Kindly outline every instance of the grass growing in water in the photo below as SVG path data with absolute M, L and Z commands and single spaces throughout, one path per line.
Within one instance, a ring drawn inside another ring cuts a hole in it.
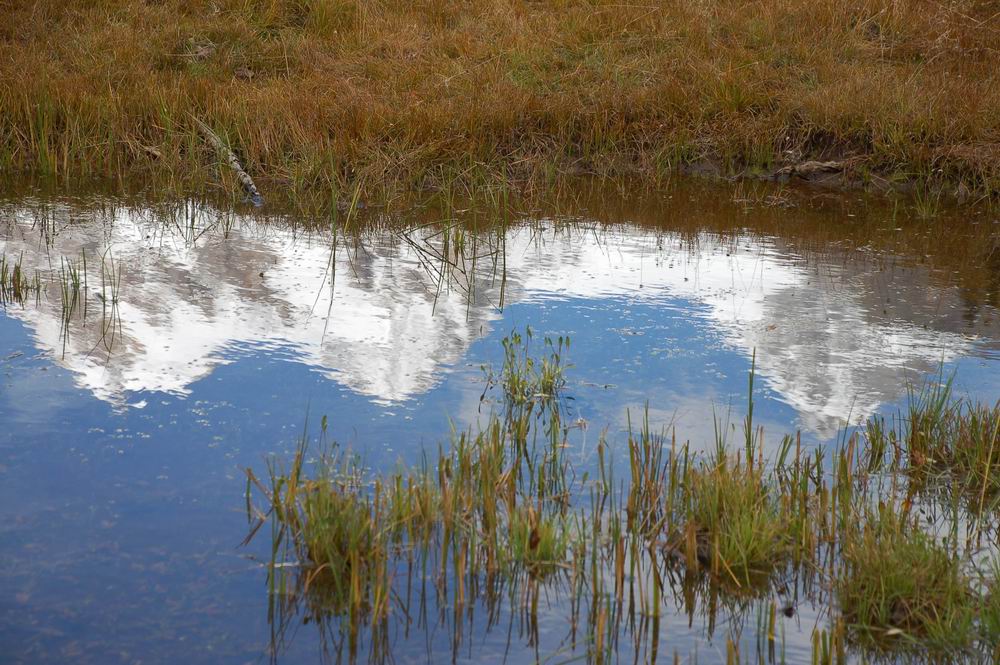
M 518 332 L 513 332 L 502 341 L 504 352 L 504 360 L 499 376 L 495 375 L 491 368 L 484 368 L 487 390 L 494 384 L 498 384 L 502 387 L 505 398 L 509 404 L 518 405 L 535 400 L 552 400 L 565 385 L 565 372 L 567 368 L 563 362 L 564 354 L 569 350 L 570 342 L 569 338 L 561 336 L 554 340 L 548 337 L 543 339 L 543 351 L 541 355 L 534 354 L 531 347 L 534 337 L 532 329 L 527 327 L 523 336 Z
M 510 554 L 513 560 L 524 566 L 534 575 L 542 576 L 556 569 L 567 557 L 568 536 L 565 523 L 558 517 L 541 515 L 531 507 L 525 508 L 521 507 L 515 510 L 509 517 L 509 536 Z
M 247 541 L 266 523 L 271 524 L 272 556 L 268 577 L 270 605 L 269 615 L 281 634 L 286 627 L 285 622 L 301 597 L 306 600 L 311 618 L 318 621 L 334 617 L 347 617 L 347 632 L 354 652 L 359 627 L 364 619 L 377 625 L 389 612 L 388 529 L 393 525 L 385 520 L 381 493 L 368 494 L 360 484 L 360 472 L 353 457 L 334 449 L 325 449 L 313 463 L 310 476 L 306 475 L 307 436 L 303 438 L 288 470 L 272 462 L 268 467 L 268 484 L 264 484 L 249 469 L 247 473 L 247 511 L 254 524 Z M 251 486 L 257 488 L 266 501 L 264 509 L 250 503 Z M 298 573 L 288 576 L 287 564 L 295 567 Z
M 991 580 L 985 590 L 985 596 L 980 619 L 982 632 L 985 643 L 994 645 L 993 654 L 994 661 L 1000 657 L 1000 560 L 994 558 L 991 563 L 989 574 Z
M 901 465 L 885 474 L 873 463 L 866 436 L 851 435 L 833 453 L 803 452 L 799 437 L 785 437 L 771 460 L 764 457 L 763 433 L 753 422 L 753 401 L 749 402 L 742 450 L 732 451 L 720 431 L 713 455 L 694 454 L 673 436 L 653 435 L 646 422 L 628 437 L 628 473 L 623 482 L 615 479 L 608 441 L 598 443 L 595 477 L 576 472 L 561 414 L 565 359 L 559 344 L 546 344 L 543 359 L 531 356 L 527 335 L 505 339 L 504 367 L 485 374 L 501 396 L 501 405 L 477 428 L 455 433 L 449 447 L 440 449 L 433 465 L 370 478 L 347 456 L 322 455 L 309 466 L 305 437 L 286 471 L 272 462 L 266 484 L 248 470 L 248 508 L 254 524 L 251 536 L 270 522 L 272 541 L 269 575 L 273 617 L 280 636 L 300 612 L 346 637 L 352 654 L 367 629 L 372 661 L 392 657 L 386 639 L 394 616 L 405 622 L 411 610 L 399 591 L 430 582 L 438 605 L 453 611 L 454 649 L 461 643 L 462 615 L 481 603 L 494 618 L 506 600 L 510 615 L 522 617 L 529 641 L 538 640 L 540 599 L 552 593 L 567 598 L 569 632 L 586 636 L 582 651 L 590 662 L 605 662 L 631 637 L 630 649 L 656 660 L 661 612 L 669 598 L 682 599 L 687 612 L 703 607 L 711 637 L 720 611 L 735 626 L 726 640 L 732 662 L 741 662 L 739 627 L 755 606 L 763 659 L 775 660 L 776 618 L 803 603 L 830 609 L 830 623 L 813 631 L 816 662 L 843 662 L 847 648 L 889 657 L 924 648 L 941 657 L 991 654 L 998 618 L 995 573 L 978 574 L 971 537 L 957 537 L 964 518 L 954 505 L 934 513 L 935 500 Z M 542 376 L 557 377 L 549 391 L 536 389 Z M 265 501 L 255 508 L 249 492 L 254 486 Z M 934 514 L 931 525 L 915 518 Z M 890 430 L 886 440 L 902 440 Z
M 953 396 L 952 378 L 927 384 L 920 391 L 911 391 L 906 411 L 895 429 L 881 415 L 870 418 L 865 426 L 870 468 L 880 468 L 887 464 L 899 468 L 904 467 L 915 480 L 939 485 L 943 484 L 955 487 L 966 493 L 970 506 L 980 513 L 987 508 L 994 508 L 1000 496 L 1000 403 L 991 407 Z
M 843 539 L 842 565 L 835 580 L 837 598 L 842 612 L 852 628 L 867 638 L 883 643 L 894 638 L 908 642 L 910 647 L 966 648 L 973 641 L 976 629 L 974 597 L 971 583 L 959 558 L 889 505 L 884 504 L 874 509 L 867 509 L 856 527 L 850 528 Z
M 682 491 L 684 508 L 684 550 L 688 566 L 696 569 L 696 563 L 711 569 L 716 576 L 739 587 L 751 587 L 753 578 L 759 578 L 782 566 L 791 550 L 793 539 L 776 492 L 770 487 L 763 471 L 738 458 L 734 460 L 723 453 L 704 465 L 700 465 L 689 473 Z
M 20 260 L 9 262 L 5 254 L 0 259 L 0 306 L 10 302 L 22 304 L 26 301 L 31 293 L 39 294 L 40 284 L 37 274 L 34 278 L 28 278 L 22 268 Z

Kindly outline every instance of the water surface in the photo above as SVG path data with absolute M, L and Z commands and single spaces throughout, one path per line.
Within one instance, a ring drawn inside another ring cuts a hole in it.
M 530 326 L 539 335 L 570 336 L 569 410 L 578 427 L 573 453 L 586 465 L 603 430 L 612 443 L 638 413 L 700 449 L 713 446 L 714 418 L 742 417 L 752 359 L 756 365 L 756 416 L 772 442 L 799 429 L 807 446 L 830 445 L 846 425 L 904 403 L 908 386 L 954 371 L 959 392 L 991 403 L 1000 397 L 1000 256 L 995 222 L 984 216 L 918 220 L 885 203 L 813 192 L 782 193 L 780 203 L 736 201 L 727 189 L 685 183 L 660 194 L 634 197 L 606 193 L 499 214 L 434 206 L 406 211 L 372 210 L 344 226 L 316 225 L 290 214 L 263 215 L 200 203 L 20 192 L 0 205 L 0 252 L 40 279 L 42 293 L 0 309 L 0 558 L 3 562 L 0 637 L 4 662 L 256 662 L 267 657 L 269 640 L 263 542 L 239 547 L 246 532 L 243 468 L 259 468 L 268 454 L 289 455 L 304 427 L 327 415 L 331 434 L 377 470 L 418 463 L 456 428 L 471 426 L 492 408 L 483 395 L 483 365 L 498 366 L 504 336 Z M 394 636 L 396 661 L 518 661 L 568 654 L 563 601 L 554 596 L 537 640 L 505 625 L 487 632 L 483 616 L 469 618 L 469 640 L 456 648 L 447 619 Z M 725 658 L 703 618 L 676 611 L 663 619 L 661 653 L 697 654 L 701 663 Z M 307 662 L 320 654 L 319 638 L 309 625 L 300 627 L 279 653 L 281 662 Z M 818 610 L 786 620 L 787 650 L 805 653 Z M 62 287 L 75 269 L 82 285 L 76 302 Z

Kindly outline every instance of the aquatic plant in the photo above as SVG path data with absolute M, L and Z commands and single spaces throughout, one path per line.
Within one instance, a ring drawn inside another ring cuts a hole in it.
M 322 450 L 312 464 L 312 474 L 307 475 L 307 455 L 308 439 L 305 433 L 287 470 L 273 460 L 269 464 L 266 484 L 247 468 L 247 510 L 252 526 L 247 542 L 266 524 L 271 524 L 272 557 L 268 571 L 269 614 L 276 623 L 276 633 L 282 634 L 301 600 L 305 599 L 310 618 L 317 621 L 345 617 L 345 633 L 349 636 L 351 652 L 355 650 L 358 631 L 363 620 L 376 625 L 388 614 L 390 585 L 388 528 L 384 515 L 384 498 L 380 490 L 368 495 L 360 484 L 360 471 L 354 457 L 333 447 Z M 251 488 L 256 488 L 266 501 L 262 509 L 251 502 Z
M 544 337 L 542 354 L 536 354 L 532 348 L 534 334 L 531 328 L 527 327 L 523 335 L 515 331 L 503 339 L 504 358 L 502 368 L 497 376 L 490 367 L 483 367 L 486 378 L 486 391 L 494 384 L 499 384 L 503 391 L 506 402 L 512 405 L 518 405 L 534 400 L 549 402 L 557 398 L 559 392 L 565 385 L 564 374 L 567 368 L 563 361 L 564 355 L 569 349 L 570 341 L 568 337 L 559 336 L 555 339 Z
M 789 530 L 776 494 L 769 486 L 762 470 L 751 466 L 741 459 L 723 454 L 695 468 L 687 475 L 679 504 L 684 507 L 683 546 L 688 566 L 695 570 L 699 564 L 727 582 L 739 587 L 751 586 L 752 578 L 763 576 L 781 566 L 790 552 L 794 536 Z
M 626 477 L 617 481 L 608 442 L 602 435 L 596 450 L 594 477 L 576 472 L 563 425 L 564 345 L 547 342 L 540 358 L 530 350 L 531 333 L 504 339 L 504 366 L 485 375 L 489 385 L 501 386 L 502 401 L 477 427 L 455 433 L 430 464 L 372 477 L 348 454 L 323 452 L 307 465 L 308 437 L 303 437 L 288 469 L 272 459 L 265 483 L 248 470 L 247 504 L 252 536 L 271 523 L 269 578 L 276 650 L 291 620 L 302 613 L 345 638 L 352 655 L 364 630 L 370 635 L 371 660 L 392 655 L 385 639 L 397 608 L 403 618 L 409 613 L 396 588 L 431 583 L 433 594 L 458 615 L 480 602 L 494 618 L 506 598 L 512 615 L 522 616 L 530 641 L 538 630 L 539 597 L 546 592 L 568 597 L 570 633 L 585 635 L 584 654 L 590 662 L 608 662 L 628 634 L 634 653 L 656 654 L 661 607 L 672 598 L 690 614 L 704 612 L 710 636 L 721 616 L 737 627 L 757 616 L 757 660 L 776 661 L 778 615 L 793 616 L 798 602 L 829 608 L 830 621 L 812 632 L 814 663 L 842 663 L 849 649 L 889 658 L 926 648 L 941 656 L 990 653 L 997 629 L 996 571 L 977 577 L 972 547 L 972 530 L 960 541 L 958 531 L 962 514 L 953 503 L 935 512 L 940 495 L 926 490 L 907 466 L 889 460 L 877 464 L 866 442 L 885 425 L 874 421 L 848 436 L 830 453 L 803 450 L 800 436 L 785 436 L 770 460 L 764 457 L 763 431 L 753 421 L 752 374 L 741 450 L 728 445 L 729 421 L 716 423 L 716 448 L 711 454 L 696 454 L 671 435 L 651 433 L 647 415 L 638 428 L 628 427 Z M 950 400 L 915 400 L 920 445 L 937 445 L 943 413 L 977 428 L 975 411 L 949 411 Z M 742 662 L 741 641 L 726 636 L 728 660 Z M 455 649 L 465 622 L 453 622 Z M 935 529 L 949 534 L 939 543 Z M 251 494 L 264 498 L 259 508 Z
M 848 529 L 842 539 L 841 566 L 833 580 L 840 609 L 851 628 L 869 639 L 882 642 L 895 638 L 920 644 L 922 648 L 966 648 L 972 643 L 975 632 L 975 602 L 971 583 L 958 556 L 937 542 L 888 503 L 875 508 L 865 509 L 856 525 Z
M 1000 655 L 1000 560 L 993 558 L 987 570 L 988 579 L 983 592 L 983 600 L 980 610 L 979 621 L 982 641 L 987 645 L 994 645 L 992 653 L 994 660 Z
M 508 532 L 510 555 L 514 561 L 524 566 L 535 576 L 543 576 L 560 566 L 567 557 L 568 534 L 565 523 L 558 515 L 553 516 L 538 512 L 532 507 L 517 507 L 509 516 Z
M 888 422 L 884 416 L 877 415 L 868 419 L 865 429 L 870 467 L 874 469 L 890 464 L 903 469 L 916 481 L 940 486 L 942 483 L 965 494 L 970 506 L 978 513 L 996 508 L 1000 493 L 1000 402 L 992 407 L 953 396 L 952 379 L 929 382 L 919 390 L 911 390 L 905 413 L 897 418 L 895 424 Z
M 0 306 L 10 302 L 24 304 L 31 293 L 38 295 L 40 291 L 40 281 L 37 275 L 32 278 L 28 278 L 22 267 L 20 259 L 12 262 L 7 259 L 6 255 L 0 255 Z

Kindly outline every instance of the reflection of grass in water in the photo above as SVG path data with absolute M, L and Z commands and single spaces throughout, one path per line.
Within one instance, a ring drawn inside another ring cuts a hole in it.
M 764 460 L 762 434 L 754 425 L 750 400 L 742 451 L 730 451 L 722 424 L 713 455 L 695 455 L 672 437 L 652 435 L 647 422 L 628 434 L 628 477 L 616 480 L 606 441 L 599 441 L 597 475 L 577 474 L 566 451 L 568 429 L 561 421 L 564 345 L 547 342 L 541 358 L 531 355 L 528 334 L 506 338 L 504 367 L 485 375 L 503 396 L 503 406 L 476 431 L 456 432 L 450 447 L 439 451 L 436 464 L 370 480 L 347 454 L 330 452 L 308 462 L 305 436 L 289 469 L 271 464 L 266 482 L 247 476 L 265 498 L 262 509 L 247 503 L 257 529 L 272 524 L 271 594 L 274 625 L 280 639 L 304 601 L 307 615 L 342 637 L 353 655 L 364 627 L 374 660 L 392 657 L 386 638 L 393 617 L 410 617 L 409 590 L 416 581 L 424 608 L 429 579 L 439 608 L 452 608 L 453 649 L 457 649 L 467 625 L 457 618 L 480 602 L 497 618 L 506 598 L 511 616 L 522 617 L 530 644 L 537 644 L 539 600 L 551 592 L 568 601 L 570 634 L 584 637 L 575 648 L 593 662 L 606 662 L 624 647 L 655 659 L 662 606 L 672 598 L 691 616 L 704 614 L 709 638 L 725 625 L 728 660 L 741 663 L 741 626 L 755 620 L 760 659 L 775 659 L 779 614 L 792 615 L 800 602 L 829 610 L 831 623 L 814 628 L 813 647 L 816 662 L 841 662 L 849 650 L 891 657 L 915 646 L 940 654 L 985 653 L 1000 628 L 995 576 L 978 574 L 972 564 L 971 534 L 958 538 L 963 515 L 952 501 L 936 519 L 949 535 L 943 543 L 914 519 L 914 505 L 933 505 L 940 495 L 924 494 L 911 469 L 893 464 L 891 446 L 883 446 L 887 461 L 876 463 L 868 437 L 879 427 L 888 442 L 901 437 L 877 423 L 848 438 L 831 454 L 803 452 L 798 438 L 785 437 L 773 460 Z M 949 438 L 934 445 L 949 446 L 962 439 Z M 970 421 L 967 409 L 954 417 Z
M 87 273 L 86 254 L 84 250 L 79 262 L 63 257 L 60 264 L 59 281 L 61 299 L 60 336 L 63 342 L 63 354 L 65 354 L 70 334 L 70 325 L 79 305 L 83 306 L 82 316 L 86 319 L 86 291 Z

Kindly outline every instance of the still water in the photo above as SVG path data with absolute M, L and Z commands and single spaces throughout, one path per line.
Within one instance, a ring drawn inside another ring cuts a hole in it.
M 904 404 L 909 386 L 954 373 L 958 393 L 991 403 L 1000 397 L 1000 248 L 995 218 L 956 211 L 930 221 L 911 218 L 903 206 L 843 195 L 797 191 L 748 201 L 715 186 L 683 183 L 657 195 L 594 194 L 498 214 L 433 205 L 400 212 L 373 208 L 343 224 L 309 224 L 291 214 L 267 216 L 194 201 L 162 202 L 94 194 L 74 196 L 21 192 L 0 202 L 0 253 L 38 279 L 42 290 L 0 312 L 0 662 L 249 663 L 270 658 L 265 541 L 240 546 L 247 533 L 244 468 L 260 468 L 269 455 L 289 456 L 302 432 L 326 415 L 331 435 L 377 471 L 418 464 L 456 429 L 472 426 L 485 415 L 483 368 L 502 361 L 501 339 L 517 330 L 571 337 L 568 407 L 577 429 L 574 452 L 585 462 L 603 431 L 611 443 L 640 414 L 698 448 L 711 447 L 716 417 L 742 418 L 752 360 L 756 365 L 755 416 L 772 442 L 796 430 L 810 447 L 834 443 L 845 426 Z M 430 610 L 430 621 L 401 621 L 390 641 L 397 662 L 560 662 L 578 653 L 567 640 L 565 600 L 552 593 L 535 637 L 521 633 L 513 616 L 487 630 L 487 616 L 469 615 L 460 645 L 449 614 Z M 666 598 L 659 651 L 708 662 L 724 661 L 727 627 L 671 609 L 679 603 Z M 314 626 L 302 625 L 283 641 L 279 662 L 313 662 L 325 648 Z M 823 611 L 805 608 L 783 625 L 789 661 L 809 654 L 809 636 Z

